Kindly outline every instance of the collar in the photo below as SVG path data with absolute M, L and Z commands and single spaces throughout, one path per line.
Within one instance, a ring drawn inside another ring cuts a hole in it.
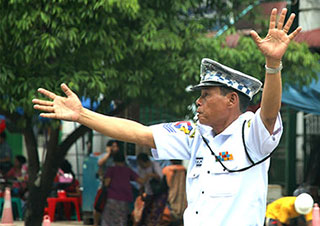
M 219 134 L 217 135 L 222 136 L 229 136 L 233 134 L 237 129 L 240 125 L 241 127 L 244 120 L 249 120 L 247 119 L 252 118 L 252 114 L 255 114 L 252 112 L 248 111 L 242 114 L 236 119 L 223 131 Z M 198 122 L 197 124 L 201 134 L 206 138 L 213 137 L 217 136 L 216 135 L 213 130 L 212 127 L 205 125 L 201 124 Z
M 207 125 L 201 124 L 198 120 L 197 124 L 197 128 L 199 131 L 200 135 L 204 136 L 206 138 L 214 136 L 212 137 L 216 136 L 215 135 L 213 130 L 212 127 L 211 127 Z
M 235 120 L 223 131 L 218 135 L 224 135 L 228 136 L 233 134 L 239 126 L 241 127 L 244 121 L 244 120 L 248 120 L 248 119 L 252 118 L 252 114 L 255 114 L 252 112 L 248 111 L 242 114 Z

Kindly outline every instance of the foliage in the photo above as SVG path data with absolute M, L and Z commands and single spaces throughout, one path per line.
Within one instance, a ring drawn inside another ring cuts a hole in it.
M 100 100 L 102 95 L 107 100 L 119 100 L 123 102 L 135 101 L 159 107 L 165 107 L 182 116 L 187 112 L 186 106 L 193 102 L 198 94 L 185 93 L 185 87 L 199 82 L 199 64 L 202 57 L 207 57 L 254 76 L 263 81 L 264 71 L 264 59 L 250 37 L 242 36 L 234 49 L 227 46 L 226 36 L 236 32 L 232 27 L 222 35 L 214 38 L 207 36 L 207 32 L 224 24 L 232 26 L 232 18 L 237 19 L 244 8 L 256 2 L 252 0 L 236 1 L 207 0 L 185 1 L 152 0 L 148 1 L 126 0 L 121 1 L 101 0 L 92 2 L 86 0 L 74 1 L 66 0 L 44 1 L 0 0 L 0 113 L 16 117 L 22 127 L 25 125 L 22 115 L 30 117 L 36 113 L 32 108 L 31 100 L 36 95 L 36 88 L 43 87 L 61 94 L 59 84 L 66 82 L 80 97 L 90 97 L 93 101 Z M 310 83 L 319 70 L 319 55 L 311 53 L 306 45 L 292 42 L 283 60 L 284 72 L 283 81 L 288 84 L 295 83 L 302 85 Z M 265 21 L 258 17 L 257 21 L 264 36 L 267 29 Z M 254 16 L 248 14 L 248 19 L 254 20 Z
M 21 107 L 26 115 L 34 115 L 31 100 L 36 95 L 36 88 L 43 87 L 61 94 L 59 84 L 65 82 L 80 96 L 89 97 L 93 100 L 101 99 L 101 93 L 106 99 L 131 100 L 138 100 L 146 104 L 151 103 L 156 106 L 165 106 L 175 112 L 183 115 L 188 104 L 194 100 L 194 96 L 185 93 L 185 87 L 198 82 L 199 63 L 202 57 L 209 57 L 251 74 L 263 75 L 263 58 L 257 51 L 252 41 L 247 38 L 242 38 L 237 48 L 233 49 L 224 47 L 224 36 L 214 40 L 203 35 L 215 25 L 230 23 L 229 18 L 236 17 L 236 13 L 254 1 L 231 1 L 227 4 L 223 1 L 160 1 L 156 0 L 139 2 L 135 0 L 115 1 L 102 0 L 93 2 L 84 0 L 80 1 L 59 0 L 53 1 L 25 1 L 17 0 L 1 1 L 0 11 L 0 65 L 1 83 L 0 92 L 1 96 L 0 109 L 8 114 L 16 112 L 17 107 Z
M 118 24 L 113 15 L 126 15 L 125 20 L 130 20 L 136 17 L 139 7 L 137 1 L 131 0 L 118 2 L 114 1 L 101 1 L 93 3 L 86 1 L 75 2 L 71 1 L 13 1 L 1 1 L 0 43 L 1 49 L 1 88 L 0 92 L 2 95 L 1 108 L 13 113 L 19 105 L 24 109 L 25 114 L 33 114 L 31 100 L 34 96 L 37 87 L 44 87 L 60 93 L 58 84 L 65 82 L 82 95 L 97 98 L 101 92 L 108 94 L 105 74 L 116 77 L 114 67 L 108 66 L 120 61 L 125 53 L 125 40 L 122 36 L 123 29 Z

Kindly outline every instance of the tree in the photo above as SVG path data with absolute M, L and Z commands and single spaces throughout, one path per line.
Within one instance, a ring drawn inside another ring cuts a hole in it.
M 73 142 L 80 136 L 87 132 L 88 128 L 81 126 L 59 143 L 58 140 L 60 121 L 39 122 L 37 114 L 32 108 L 31 100 L 36 96 L 36 88 L 42 87 L 61 94 L 59 84 L 66 82 L 80 97 L 88 97 L 94 101 L 103 99 L 99 111 L 103 113 L 110 113 L 105 104 L 113 100 L 119 100 L 124 104 L 134 102 L 168 108 L 182 117 L 188 112 L 186 106 L 194 101 L 196 95 L 183 92 L 189 84 L 196 84 L 199 79 L 199 63 L 202 57 L 209 57 L 262 79 L 264 60 L 249 37 L 242 37 L 237 48 L 227 48 L 224 35 L 214 39 L 205 35 L 213 26 L 228 23 L 230 17 L 238 11 L 232 8 L 240 9 L 251 1 L 242 1 L 243 5 L 236 1 L 200 1 L 179 1 L 157 0 L 144 1 L 130 0 L 115 1 L 100 0 L 92 2 L 86 0 L 76 1 L 65 0 L 43 1 L 0 0 L 0 112 L 18 125 L 24 135 L 27 148 L 29 169 L 29 188 L 30 194 L 25 219 L 26 225 L 41 225 L 43 210 L 54 177 L 59 166 Z M 294 64 L 294 62 L 303 62 L 302 67 L 315 65 L 316 58 L 302 45 L 294 44 L 289 49 L 284 64 Z M 36 135 L 34 131 L 35 126 L 47 129 L 50 133 L 45 162 L 41 167 L 38 159 Z M 308 71 L 303 71 L 297 76 L 305 84 L 314 75 Z M 299 64 L 292 69 L 300 69 Z

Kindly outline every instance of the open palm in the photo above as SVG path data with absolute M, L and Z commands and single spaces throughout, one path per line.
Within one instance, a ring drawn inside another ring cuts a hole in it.
M 283 9 L 280 16 L 277 26 L 276 27 L 276 23 L 277 9 L 273 9 L 270 18 L 269 30 L 267 36 L 262 40 L 255 31 L 251 31 L 251 35 L 257 46 L 266 58 L 277 60 L 281 60 L 281 59 L 285 52 L 291 40 L 301 31 L 301 27 L 299 27 L 293 32 L 289 35 L 287 34 L 290 28 L 295 17 L 295 14 L 291 14 L 287 22 L 283 28 L 285 17 L 288 9 Z
M 48 112 L 39 114 L 41 117 L 58 119 L 70 121 L 77 121 L 83 108 L 81 103 L 77 95 L 72 92 L 65 84 L 62 84 L 61 87 L 64 92 L 68 97 L 62 97 L 55 94 L 45 89 L 41 88 L 37 91 L 46 96 L 53 101 L 49 101 L 37 99 L 33 99 L 32 101 L 35 105 L 34 104 L 34 108 L 41 111 Z

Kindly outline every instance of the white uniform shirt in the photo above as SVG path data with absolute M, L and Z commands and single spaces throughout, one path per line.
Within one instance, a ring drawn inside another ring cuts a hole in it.
M 212 150 L 222 161 L 228 169 L 239 169 L 251 165 L 245 152 L 242 137 L 242 125 L 246 119 L 244 134 L 247 149 L 252 160 L 256 162 L 265 157 L 272 152 L 279 143 L 282 132 L 282 123 L 280 115 L 278 115 L 273 134 L 269 134 L 260 117 L 260 108 L 255 114 L 251 112 L 247 112 L 243 114 L 221 133 L 215 136 L 211 127 L 198 124 L 197 128 L 194 124 L 187 122 L 181 122 L 161 124 L 152 126 L 153 135 L 157 149 L 152 150 L 153 157 L 156 159 L 189 159 L 189 163 L 186 183 L 188 206 L 184 214 L 184 226 L 250 226 L 263 225 L 265 213 L 268 178 L 269 159 L 243 172 L 229 173 L 223 169 L 219 162 L 217 162 L 202 138 L 200 134 L 207 140 Z

